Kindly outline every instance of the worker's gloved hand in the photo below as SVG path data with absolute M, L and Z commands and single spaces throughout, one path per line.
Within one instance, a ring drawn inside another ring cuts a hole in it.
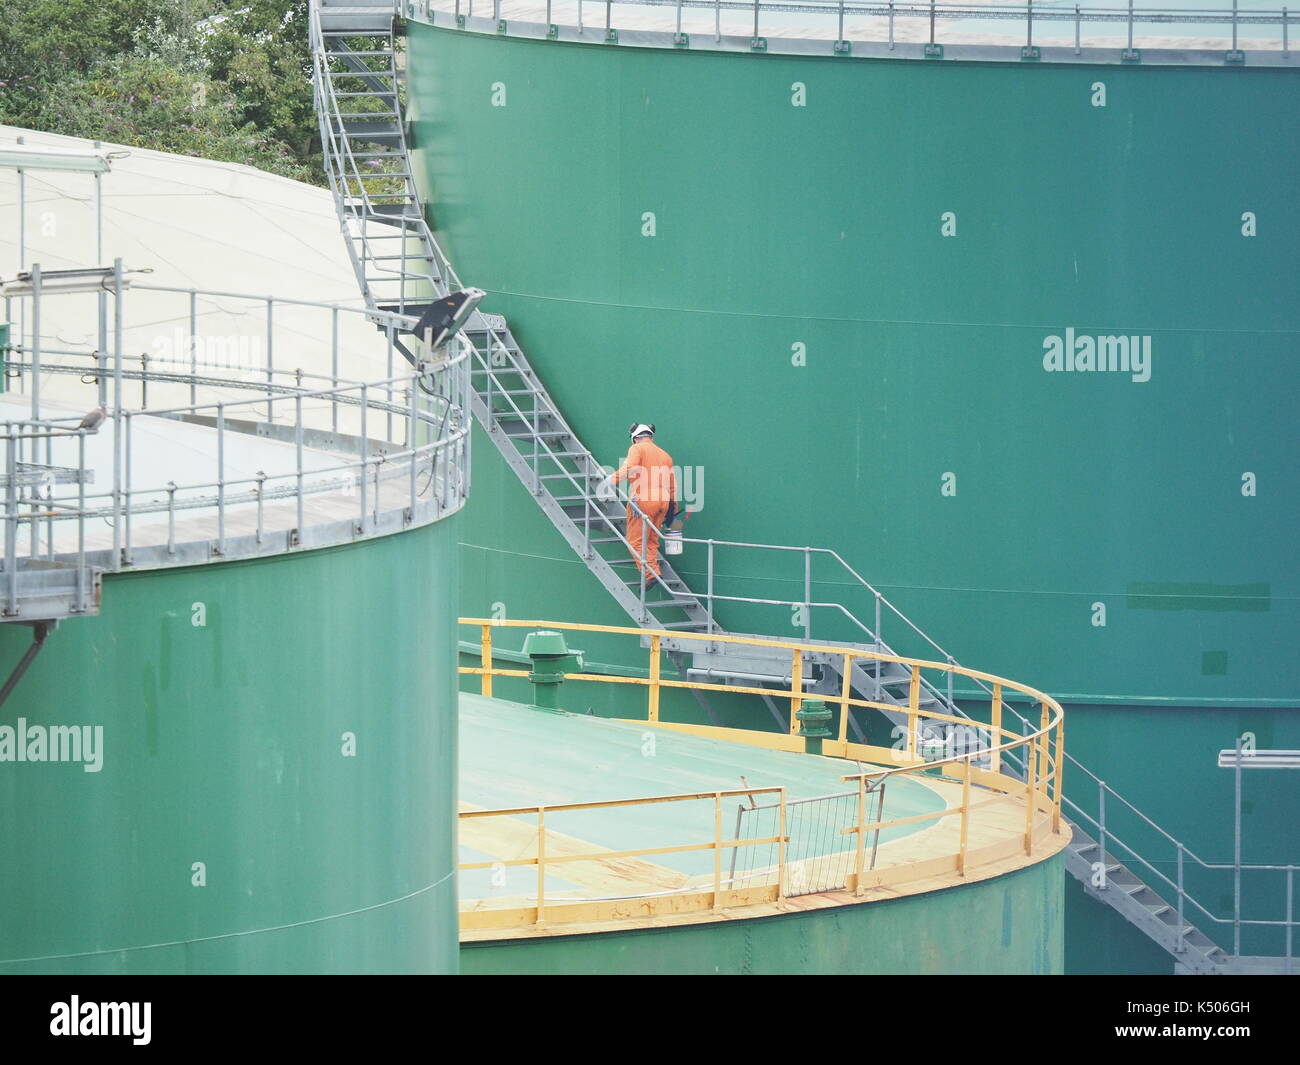
M 598 500 L 603 501 L 608 501 L 616 499 L 616 493 L 612 475 L 606 477 L 598 483 L 595 489 L 595 495 Z

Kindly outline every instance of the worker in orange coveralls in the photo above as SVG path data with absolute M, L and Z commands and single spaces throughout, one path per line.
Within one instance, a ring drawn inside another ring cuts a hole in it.
M 621 467 L 606 482 L 609 491 L 622 480 L 627 480 L 629 498 L 639 507 L 641 514 L 630 504 L 627 509 L 627 535 L 638 570 L 642 570 L 642 555 L 651 575 L 658 577 L 660 572 L 658 560 L 659 529 L 669 518 L 670 505 L 675 509 L 677 485 L 671 456 L 654 443 L 654 424 L 635 423 L 628 429 L 633 443 Z

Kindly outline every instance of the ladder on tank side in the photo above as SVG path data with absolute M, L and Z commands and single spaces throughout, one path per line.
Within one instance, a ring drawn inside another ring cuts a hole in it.
M 394 312 L 463 287 L 428 225 L 416 188 L 403 115 L 395 0 L 310 0 L 314 92 L 327 171 L 347 249 L 369 309 Z M 564 418 L 501 316 L 476 311 L 463 331 L 473 346 L 472 412 L 495 447 L 575 553 L 638 626 L 695 635 L 726 634 L 706 604 L 663 559 L 659 579 L 648 581 L 637 572 L 622 525 L 625 504 L 595 497 L 604 470 Z M 1074 835 L 1067 852 L 1067 868 L 1090 895 L 1112 907 L 1192 972 L 1222 973 L 1233 960 L 1122 861 L 1079 825 L 1088 815 L 1066 796 L 1065 803 L 1081 817 L 1069 819 Z M 783 650 L 769 656 L 756 647 L 730 653 L 723 644 L 668 638 L 663 645 L 680 671 L 789 685 L 790 659 Z M 909 672 L 890 662 L 865 668 L 855 663 L 850 684 L 859 698 L 906 706 Z M 838 694 L 842 680 L 838 656 L 808 655 L 808 694 Z M 968 718 L 954 699 L 925 682 L 921 705 Z M 873 641 L 856 646 L 888 655 L 895 652 L 862 622 Z M 1096 886 L 1097 869 L 1105 870 L 1104 887 Z M 378 175 L 386 162 L 398 163 L 397 169 Z M 1096 779 L 1067 752 L 1069 763 Z M 1010 705 L 1005 710 L 1027 723 Z M 886 712 L 896 723 L 904 717 Z

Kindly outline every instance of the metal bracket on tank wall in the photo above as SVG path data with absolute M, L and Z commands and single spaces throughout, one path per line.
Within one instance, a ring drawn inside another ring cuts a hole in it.
M 1020 57 L 1022 61 L 1037 61 L 1041 59 L 1041 54 L 1038 46 L 1025 46 L 1020 49 Z
M 1245 51 L 1234 49 L 1226 52 L 1224 58 L 1225 64 L 1232 65 L 1244 65 L 1246 61 Z
M 1120 54 L 1121 62 L 1128 64 L 1141 64 L 1141 49 L 1124 48 Z
M 941 43 L 929 42 L 924 45 L 923 54 L 925 58 L 931 58 L 944 59 L 944 47 Z
M 606 30 L 604 39 L 606 43 L 618 43 L 618 30 L 609 26 Z
M 548 27 L 546 35 L 547 39 L 554 40 L 558 39 L 559 33 L 559 29 L 558 24 L 550 23 Z
M 673 48 L 690 48 L 690 43 L 689 34 L 679 32 L 673 34 Z
M 766 37 L 753 37 L 750 41 L 750 52 L 766 52 L 768 48 L 768 42 Z
M 508 27 L 507 20 L 503 19 L 498 21 L 496 28 L 496 32 L 500 34 L 504 34 L 508 32 Z
M 462 14 L 455 14 L 456 25 L 458 29 L 464 29 L 466 24 L 466 16 Z
M 833 47 L 833 54 L 837 55 L 846 56 L 851 55 L 851 41 L 841 39 L 834 42 Z

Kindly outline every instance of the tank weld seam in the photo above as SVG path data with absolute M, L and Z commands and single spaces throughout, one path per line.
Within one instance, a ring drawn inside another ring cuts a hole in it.
M 190 945 L 292 929 L 358 915 L 380 909 L 406 901 L 435 889 L 456 875 L 457 870 L 453 868 L 440 879 L 405 895 L 348 911 L 275 926 L 231 932 L 208 936 L 140 945 L 52 955 L 0 959 L 0 965 L 6 965 L 90 957 L 101 955 Z

